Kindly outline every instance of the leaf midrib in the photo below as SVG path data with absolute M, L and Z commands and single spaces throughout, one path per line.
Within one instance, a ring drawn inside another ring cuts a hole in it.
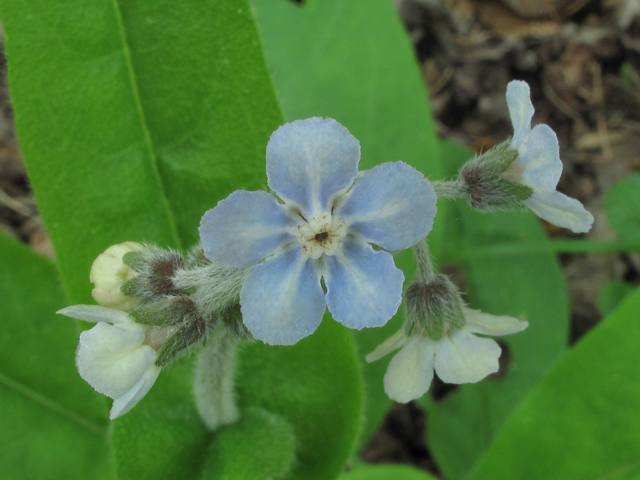
M 112 0 L 112 3 L 116 17 L 121 40 L 123 53 L 130 82 L 131 88 L 147 151 L 149 160 L 158 189 L 161 202 L 166 214 L 168 226 L 176 248 L 182 249 L 182 242 L 178 230 L 175 216 L 170 206 L 159 169 L 155 150 L 146 119 L 139 92 L 136 74 L 134 68 L 119 2 L 119 0 Z
M 49 399 L 20 383 L 0 373 L 0 384 L 17 393 L 70 421 L 101 437 L 105 436 L 106 428 L 80 415 Z

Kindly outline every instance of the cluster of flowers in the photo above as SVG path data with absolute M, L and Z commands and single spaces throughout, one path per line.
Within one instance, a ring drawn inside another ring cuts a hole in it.
M 529 208 L 545 220 L 578 232 L 588 231 L 594 219 L 578 202 L 555 191 L 562 169 L 557 138 L 548 125 L 531 126 L 533 111 L 527 83 L 516 81 L 508 85 L 507 100 L 514 128 L 513 139 L 467 162 L 453 182 L 429 182 L 421 173 L 403 162 L 386 163 L 359 173 L 360 145 L 347 129 L 333 119 L 311 118 L 286 124 L 273 133 L 265 151 L 268 184 L 272 192 L 238 190 L 204 214 L 199 231 L 201 243 L 186 259 L 178 253 L 130 242 L 111 247 L 95 260 L 89 279 L 96 285 L 92 295 L 101 306 L 72 305 L 58 313 L 99 324 L 82 334 L 76 360 L 80 375 L 98 391 L 114 399 L 111 419 L 124 414 L 138 402 L 152 386 L 162 368 L 203 341 L 218 323 L 242 339 L 256 339 L 272 345 L 291 345 L 316 331 L 327 308 L 335 320 L 351 329 L 381 327 L 395 314 L 404 299 L 406 310 L 404 327 L 366 357 L 371 362 L 399 348 L 384 378 L 385 391 L 393 399 L 405 403 L 427 393 L 435 371 L 443 381 L 451 383 L 476 382 L 497 371 L 501 349 L 495 341 L 479 335 L 502 335 L 523 331 L 529 324 L 512 317 L 490 315 L 468 308 L 450 279 L 434 272 L 425 239 L 433 226 L 437 197 L 465 196 L 473 207 L 482 210 Z M 393 252 L 412 248 L 419 273 L 404 291 L 404 274 L 394 265 Z

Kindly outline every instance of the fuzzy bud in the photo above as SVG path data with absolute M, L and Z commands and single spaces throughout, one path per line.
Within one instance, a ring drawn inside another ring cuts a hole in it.
M 147 246 L 144 251 L 127 253 L 124 257 L 124 262 L 137 272 L 136 276 L 122 287 L 122 291 L 129 296 L 139 298 L 143 301 L 150 301 L 160 296 L 175 295 L 181 294 L 182 290 L 175 287 L 173 277 L 178 270 L 184 268 L 184 261 L 180 253 L 170 250 L 166 250 L 153 246 Z
M 483 211 L 502 210 L 509 210 L 525 208 L 524 201 L 531 197 L 533 190 L 529 187 L 520 183 L 517 170 L 520 165 L 515 161 L 518 157 L 518 152 L 510 148 L 509 143 L 505 142 L 477 156 L 465 164 L 460 171 L 459 180 L 464 186 L 468 200 L 472 207 Z
M 138 304 L 139 300 L 123 293 L 121 287 L 137 276 L 137 272 L 123 261 L 124 255 L 134 252 L 142 252 L 145 247 L 137 242 L 126 242 L 111 246 L 96 258 L 92 265 L 90 273 L 90 281 L 96 286 L 92 291 L 93 299 L 100 305 L 119 310 L 126 311 Z
M 456 286 L 445 275 L 439 274 L 429 281 L 415 281 L 407 289 L 405 293 L 406 311 L 406 323 L 407 335 L 411 335 L 416 328 L 423 329 L 431 339 L 436 341 L 451 331 L 464 326 L 464 303 Z
M 170 330 L 171 334 L 162 344 L 158 352 L 157 366 L 163 367 L 175 360 L 205 338 L 212 326 L 217 323 L 217 318 L 206 319 L 201 316 L 194 301 L 186 296 L 168 296 L 157 299 L 152 302 L 144 303 L 133 309 L 128 313 L 138 323 L 158 329 Z

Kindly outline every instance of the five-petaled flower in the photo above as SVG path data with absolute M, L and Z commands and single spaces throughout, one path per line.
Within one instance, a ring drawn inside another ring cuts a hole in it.
M 98 392 L 114 399 L 110 414 L 111 420 L 122 416 L 137 404 L 151 388 L 159 375 L 161 368 L 156 365 L 157 351 L 167 339 L 171 331 L 166 328 L 144 326 L 136 322 L 125 312 L 100 306 L 74 305 L 56 312 L 77 319 L 98 324 L 92 329 L 82 332 L 76 356 L 76 363 L 80 376 Z
M 315 332 L 327 307 L 337 321 L 350 328 L 381 327 L 395 314 L 401 302 L 404 275 L 395 265 L 390 252 L 409 248 L 430 232 L 436 211 L 435 191 L 421 173 L 403 162 L 384 163 L 358 175 L 360 144 L 347 129 L 334 120 L 315 117 L 286 124 L 273 133 L 267 145 L 266 157 L 268 185 L 281 199 L 263 191 L 236 191 L 204 215 L 199 231 L 205 255 L 214 263 L 229 267 L 253 267 L 242 287 L 240 301 L 244 324 L 255 337 L 269 344 L 290 345 Z
M 527 328 L 528 322 L 507 316 L 495 316 L 464 307 L 464 326 L 446 332 L 440 339 L 434 340 L 423 330 L 418 327 L 408 336 L 403 328 L 379 346 L 365 358 L 369 362 L 374 361 L 401 347 L 401 349 L 391 361 L 384 378 L 384 390 L 390 398 L 398 402 L 403 403 L 419 398 L 428 391 L 435 371 L 440 379 L 447 383 L 457 384 L 478 382 L 490 374 L 498 371 L 501 348 L 493 339 L 478 337 L 474 333 L 485 335 L 504 335 L 518 332 Z
M 510 176 L 533 190 L 532 196 L 523 202 L 527 206 L 540 217 L 555 225 L 570 229 L 575 232 L 588 232 L 593 222 L 593 217 L 580 202 L 555 190 L 563 169 L 559 153 L 559 145 L 556 135 L 548 125 L 541 124 L 531 128 L 531 122 L 534 112 L 528 84 L 523 81 L 511 81 L 507 87 L 506 97 L 514 131 L 510 144 L 511 148 L 518 151 L 518 157 L 508 170 Z

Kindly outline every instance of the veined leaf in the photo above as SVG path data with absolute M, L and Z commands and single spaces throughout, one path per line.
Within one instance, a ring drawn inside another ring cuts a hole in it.
M 636 291 L 618 308 L 590 332 L 560 360 L 550 373 L 527 397 L 513 414 L 498 436 L 493 446 L 470 478 L 498 480 L 556 480 L 635 479 L 640 475 L 640 373 L 637 360 L 638 354 L 640 291 Z
M 2 321 L 0 332 L 0 408 L 2 412 L 0 434 L 0 477 L 9 480 L 21 480 L 27 478 L 50 479 L 66 478 L 79 480 L 112 478 L 107 445 L 106 402 L 78 376 L 74 363 L 74 354 L 77 343 L 77 330 L 73 323 L 55 314 L 56 310 L 64 306 L 64 297 L 54 265 L 29 249 L 4 235 L 0 235 L 0 317 Z

